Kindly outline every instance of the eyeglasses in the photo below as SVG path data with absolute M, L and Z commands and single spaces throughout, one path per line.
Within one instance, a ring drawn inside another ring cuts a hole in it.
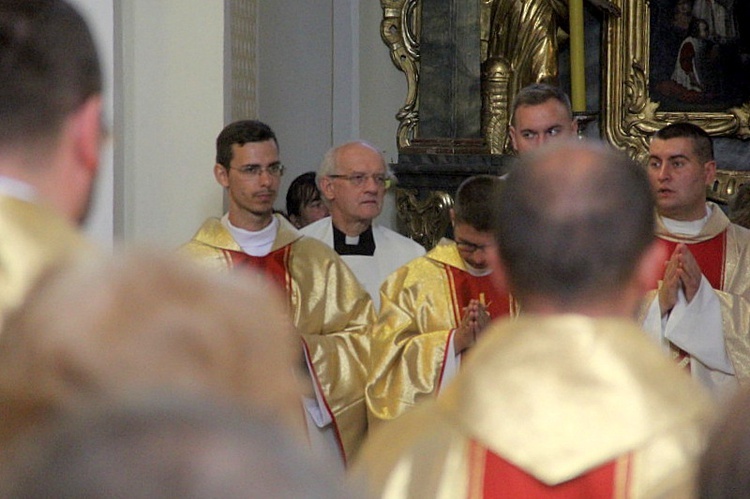
M 480 245 L 473 243 L 461 240 L 455 240 L 456 244 L 459 250 L 467 253 L 472 254 L 478 251 L 484 251 L 493 246 L 493 244 L 486 244 Z
M 263 171 L 274 177 L 280 177 L 284 171 L 284 165 L 280 163 L 275 163 L 265 167 L 258 165 L 249 165 L 241 167 L 229 167 L 232 169 L 236 170 L 242 175 L 248 177 L 259 177 Z
M 391 187 L 392 179 L 389 175 L 383 174 L 353 174 L 349 175 L 331 174 L 326 177 L 337 179 L 343 179 L 348 181 L 353 185 L 359 187 L 364 186 L 368 178 L 372 178 L 379 187 L 385 187 L 386 190 Z

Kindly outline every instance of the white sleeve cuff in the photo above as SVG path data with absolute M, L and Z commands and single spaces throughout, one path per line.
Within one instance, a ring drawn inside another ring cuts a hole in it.
M 307 397 L 303 397 L 303 403 L 306 410 L 315 424 L 320 428 L 324 428 L 332 423 L 333 419 L 327 406 L 324 398 L 317 384 L 315 373 L 311 365 L 310 360 L 306 351 L 304 351 L 305 359 L 309 374 L 314 390 L 315 398 Z
M 703 275 L 698 291 L 692 301 L 688 303 L 681 289 L 678 293 L 678 300 L 669 317 L 665 331 L 665 337 L 673 343 L 709 368 L 729 374 L 734 374 L 734 370 L 727 354 L 725 345 L 720 303 L 716 294 L 707 279 Z

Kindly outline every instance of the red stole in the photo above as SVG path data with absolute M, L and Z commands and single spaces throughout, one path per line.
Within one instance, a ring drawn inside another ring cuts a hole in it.
M 288 270 L 288 262 L 291 252 L 291 245 L 287 245 L 262 257 L 251 256 L 243 252 L 228 250 L 223 250 L 231 261 L 233 268 L 245 268 L 250 267 L 257 270 L 269 278 L 274 282 L 289 296 L 291 279 Z
M 452 266 L 446 265 L 446 272 L 451 292 L 454 318 L 456 324 L 459 324 L 463 315 L 463 310 L 469 303 L 471 299 L 481 300 L 482 294 L 492 319 L 510 314 L 510 300 L 507 293 L 498 292 L 492 281 L 491 275 L 478 277 Z
M 698 243 L 688 244 L 687 246 L 696 260 L 703 274 L 714 289 L 722 289 L 724 277 L 724 269 L 726 242 L 726 229 L 716 236 L 708 240 Z M 678 243 L 661 239 L 668 249 L 670 256 Z
M 627 496 L 629 475 L 629 458 L 627 457 L 605 463 L 565 482 L 553 486 L 545 484 L 528 473 L 487 449 L 477 442 L 472 440 L 471 445 L 469 491 L 469 497 L 496 498 L 555 498 L 559 499 L 588 498 L 611 498 Z

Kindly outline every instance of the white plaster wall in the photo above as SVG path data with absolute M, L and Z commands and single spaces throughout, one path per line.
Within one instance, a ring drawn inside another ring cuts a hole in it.
M 395 116 L 404 103 L 406 96 L 407 88 L 405 76 L 391 62 L 389 50 L 380 37 L 380 25 L 383 14 L 379 1 L 369 0 L 360 0 L 359 47 L 359 56 L 360 135 L 378 145 L 383 151 L 387 162 L 394 163 L 398 158 L 396 139 L 397 122 Z M 392 191 L 387 197 L 383 212 L 379 218 L 380 223 L 395 229 L 397 221 Z
M 403 102 L 406 92 L 404 76 L 390 63 L 388 50 L 381 40 L 379 33 L 382 10 L 378 0 L 309 0 L 302 3 L 297 0 L 259 0 L 259 36 L 258 45 L 259 73 L 258 100 L 259 118 L 273 127 L 279 137 L 282 160 L 287 167 L 276 208 L 284 209 L 286 189 L 293 178 L 302 172 L 316 169 L 325 151 L 333 145 L 357 138 L 369 140 L 382 149 L 388 161 L 397 159 L 395 136 L 397 124 L 394 116 Z M 379 222 L 389 226 L 396 225 L 391 194 Z
M 332 67 L 333 63 L 332 42 L 332 0 L 260 0 L 258 19 L 258 118 L 271 126 L 276 132 L 280 147 L 280 156 L 287 169 L 283 179 L 276 207 L 285 210 L 285 193 L 290 182 L 300 173 L 316 169 L 321 158 L 332 142 Z
M 224 2 L 216 0 L 117 0 L 116 15 L 120 33 L 118 75 L 120 91 L 116 105 L 116 156 L 121 175 L 117 175 L 116 234 L 128 241 L 171 248 L 188 240 L 206 216 L 222 214 L 222 191 L 213 178 L 214 140 L 224 123 Z
M 396 162 L 398 158 L 396 139 L 397 122 L 395 116 L 404 103 L 407 91 L 405 75 L 394 66 L 390 58 L 389 49 L 382 40 L 380 34 L 380 24 L 384 15 L 379 1 L 360 0 L 360 45 L 359 49 L 360 57 L 360 131 L 361 135 L 376 143 L 384 150 L 388 162 Z
M 205 217 L 221 214 L 223 193 L 212 177 L 215 136 L 225 122 L 224 2 L 217 0 L 74 0 L 91 22 L 104 59 L 109 120 L 112 124 L 113 140 L 104 152 L 97 204 L 88 227 L 92 236 L 108 246 L 115 239 L 173 247 L 189 239 Z M 258 118 L 268 122 L 278 132 L 282 157 L 289 170 L 282 183 L 277 207 L 283 209 L 286 188 L 295 175 L 315 168 L 330 145 L 361 137 L 379 145 L 388 160 L 397 160 L 395 116 L 406 94 L 405 77 L 393 66 L 379 33 L 382 10 L 377 0 L 260 0 L 258 8 Z M 380 222 L 394 227 L 395 217 L 390 194 Z

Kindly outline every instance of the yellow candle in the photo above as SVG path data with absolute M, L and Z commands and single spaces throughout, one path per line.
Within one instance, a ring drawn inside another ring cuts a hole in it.
M 583 8 L 583 0 L 569 0 L 569 22 L 570 46 L 571 99 L 573 112 L 586 112 L 586 107 L 585 56 L 584 47 L 584 31 Z

